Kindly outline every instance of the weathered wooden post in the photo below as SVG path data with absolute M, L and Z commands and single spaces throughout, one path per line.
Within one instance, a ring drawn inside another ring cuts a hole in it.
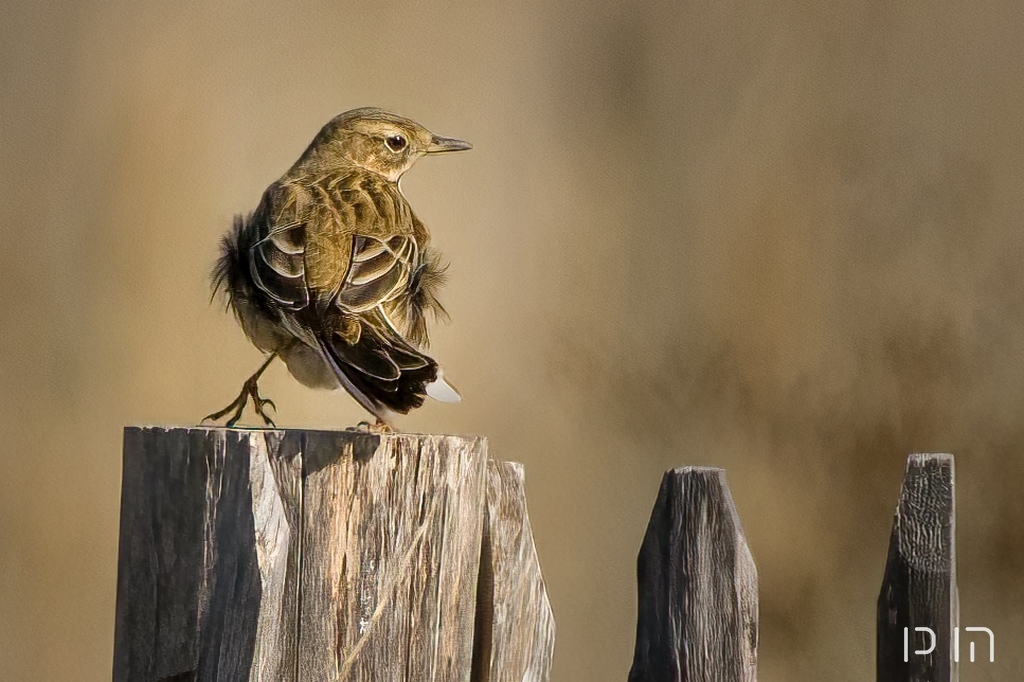
M 638 618 L 635 654 L 628 682 L 754 682 L 756 678 L 757 618 L 757 574 L 722 469 L 687 467 L 665 473 L 638 558 Z
M 125 434 L 114 673 L 114 682 L 335 681 L 407 681 L 547 680 L 554 626 L 525 513 L 521 468 L 489 460 L 484 438 L 318 431 L 204 428 L 127 428 Z M 479 602 L 480 586 L 491 588 Z
M 545 680 L 552 663 L 555 627 L 537 557 L 526 507 L 524 467 L 520 464 L 490 460 L 488 464 L 486 518 L 477 605 L 478 614 L 473 682 L 531 682 Z
M 895 514 L 884 577 L 878 601 L 877 622 L 877 681 L 882 682 L 954 682 L 958 679 L 957 664 L 953 657 L 952 637 L 959 620 L 958 592 L 956 583 L 955 536 L 954 461 L 950 454 L 920 454 L 909 456 L 899 502 Z

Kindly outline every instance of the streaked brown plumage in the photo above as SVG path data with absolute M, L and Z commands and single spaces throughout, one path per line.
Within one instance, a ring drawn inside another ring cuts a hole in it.
M 344 388 L 381 423 L 387 423 L 392 413 L 405 413 L 421 405 L 425 395 L 456 402 L 459 394 L 445 382 L 436 363 L 421 350 L 428 345 L 426 316 L 448 317 L 436 296 L 446 271 L 436 250 L 429 245 L 429 232 L 415 215 L 397 185 L 402 175 L 424 154 L 469 149 L 468 142 L 436 136 L 413 121 L 375 108 L 349 110 L 327 123 L 288 173 L 269 186 L 253 214 L 237 218 L 226 238 L 213 276 L 215 292 L 223 289 L 246 335 L 269 358 L 245 384 L 239 397 L 226 408 L 206 418 L 217 420 L 233 411 L 228 426 L 237 422 L 250 396 L 259 415 L 272 424 L 263 407 L 274 404 L 258 395 L 257 379 L 275 357 L 282 357 L 295 379 L 312 388 Z

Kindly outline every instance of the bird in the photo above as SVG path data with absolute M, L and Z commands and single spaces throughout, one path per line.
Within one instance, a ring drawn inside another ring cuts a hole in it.
M 267 186 L 254 212 L 237 216 L 221 242 L 221 251 L 211 277 L 214 298 L 221 294 L 251 343 L 266 355 L 260 367 L 245 381 L 236 400 L 203 420 L 217 421 L 231 413 L 225 425 L 232 428 L 241 417 L 249 400 L 266 425 L 276 426 L 267 411 L 277 406 L 258 392 L 258 381 L 272 361 L 280 357 L 293 377 L 306 387 L 345 390 L 377 421 L 359 425 L 393 431 L 393 418 L 421 406 L 427 396 L 443 402 L 460 402 L 461 394 L 447 381 L 439 364 L 424 351 L 429 345 L 427 318 L 447 321 L 450 317 L 437 297 L 448 267 L 430 240 L 430 233 L 414 212 L 398 186 L 403 175 L 422 157 L 472 149 L 470 142 L 436 135 L 416 121 L 370 106 L 351 110 L 330 119 L 284 176 Z

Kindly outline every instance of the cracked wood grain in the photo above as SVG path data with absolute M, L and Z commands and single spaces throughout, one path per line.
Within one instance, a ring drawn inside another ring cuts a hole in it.
M 496 575 L 494 607 L 510 621 L 489 626 L 499 640 L 486 641 L 488 653 L 506 651 L 502 660 L 524 666 L 522 680 L 545 680 L 551 644 L 508 624 L 516 621 L 532 627 L 551 621 L 522 496 L 522 472 L 513 465 L 488 463 L 485 439 L 446 436 L 286 430 L 126 428 L 114 665 L 114 682 L 372 680 L 469 681 L 476 639 L 477 590 L 485 578 L 480 569 L 485 519 L 495 509 L 487 531 L 516 542 L 485 552 L 489 571 Z M 537 657 L 503 643 L 506 636 L 540 647 Z M 489 485 L 505 496 L 496 502 L 485 499 Z M 532 599 L 543 599 L 535 613 L 526 606 Z M 526 570 L 524 574 L 502 572 L 506 567 Z
M 490 460 L 487 471 L 487 518 L 484 527 L 484 547 L 480 578 L 478 618 L 473 682 L 546 682 L 549 678 L 554 648 L 555 624 L 539 564 L 526 504 L 524 467 L 520 464 Z
M 687 467 L 665 473 L 637 561 L 638 595 L 638 620 L 634 659 L 628 682 L 752 682 L 756 681 L 757 620 L 757 574 L 722 469 Z
M 957 665 L 953 660 L 951 641 L 953 630 L 958 625 L 959 613 L 955 555 L 955 532 L 954 459 L 950 454 L 917 454 L 909 457 L 893 525 L 885 571 L 877 605 L 877 681 L 882 682 L 953 682 L 958 679 Z M 915 654 L 914 650 L 925 650 L 931 643 L 927 633 L 914 631 L 916 627 L 930 628 L 935 634 L 935 649 L 927 654 Z M 904 662 L 904 627 L 908 635 L 908 652 Z
M 468 679 L 471 662 L 487 453 L 483 440 L 439 436 L 387 435 L 373 456 L 361 458 L 342 448 L 326 448 L 340 455 L 307 472 L 303 539 L 300 656 L 300 681 L 425 680 L 443 682 Z
M 294 505 L 300 485 L 298 434 L 207 429 L 126 428 L 125 433 L 113 680 L 128 682 L 156 680 L 294 680 L 295 638 L 289 631 L 297 596 L 297 510 Z M 262 664 L 267 675 L 250 674 Z

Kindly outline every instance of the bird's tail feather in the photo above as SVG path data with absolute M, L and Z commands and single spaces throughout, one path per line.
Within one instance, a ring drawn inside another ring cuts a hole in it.
M 422 405 L 425 396 L 429 393 L 428 388 L 438 377 L 438 366 L 432 359 L 417 350 L 388 328 L 379 328 L 361 321 L 361 331 L 358 339 L 353 344 L 336 332 L 320 333 L 317 338 L 322 353 L 341 384 L 350 392 L 363 407 L 378 417 L 387 421 L 386 413 L 406 413 Z
M 450 403 L 456 403 L 461 402 L 462 397 L 458 390 L 448 382 L 444 376 L 443 370 L 439 368 L 436 379 L 425 386 L 425 390 L 428 396 L 441 402 Z
M 318 337 L 317 341 L 319 346 L 320 353 L 341 384 L 356 401 L 365 409 L 379 419 L 390 423 L 392 413 L 359 389 L 339 362 L 330 344 Z

